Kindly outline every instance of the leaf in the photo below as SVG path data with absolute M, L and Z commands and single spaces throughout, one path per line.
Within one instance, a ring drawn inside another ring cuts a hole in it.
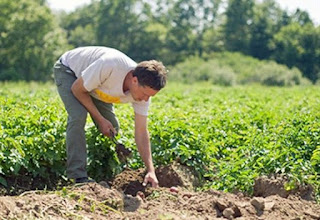
M 7 187 L 7 182 L 5 178 L 4 180 L 4 178 L 0 176 L 0 184 L 6 187 Z
M 289 181 L 291 182 L 287 182 L 284 184 L 284 188 L 287 192 L 288 191 L 292 190 L 296 188 L 296 185 L 294 181 Z

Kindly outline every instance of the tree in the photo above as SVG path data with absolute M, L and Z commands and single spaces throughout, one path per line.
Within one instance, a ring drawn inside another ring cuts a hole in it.
M 68 14 L 60 13 L 58 17 L 60 21 L 60 26 L 66 30 L 67 34 L 68 42 L 74 47 L 86 46 L 91 45 L 97 45 L 98 43 L 96 34 L 98 25 L 97 26 L 98 20 L 98 16 L 100 11 L 99 7 L 100 3 L 96 1 L 93 1 L 89 4 L 76 9 L 75 11 Z
M 316 82 L 319 77 L 320 69 L 320 27 L 314 27 L 311 22 L 302 26 L 298 23 L 293 23 L 289 25 L 284 27 L 275 35 L 273 39 L 273 43 L 275 50 L 273 56 L 274 59 L 279 62 L 285 64 L 290 67 L 296 66 L 302 71 L 305 77 L 309 78 L 312 82 Z
M 191 55 L 197 54 L 201 56 L 203 49 L 203 43 L 204 35 L 205 31 L 214 27 L 214 23 L 216 19 L 219 7 L 221 0 L 173 0 L 171 1 L 167 1 L 167 10 L 163 11 L 162 17 L 167 17 L 166 23 L 169 28 L 168 29 L 166 40 L 167 48 L 170 48 L 171 53 L 169 54 L 170 58 L 172 64 L 182 61 L 186 58 Z
M 299 23 L 302 26 L 308 24 L 313 24 L 313 23 L 307 11 L 301 10 L 298 8 L 295 12 L 291 17 L 293 22 Z
M 123 51 L 127 52 L 129 49 L 131 41 L 135 38 L 135 34 L 139 32 L 138 23 L 138 16 L 134 11 L 137 0 L 102 0 L 99 7 L 100 9 L 97 20 L 97 39 L 99 43 L 106 46 L 115 47 Z
M 237 51 L 245 53 L 248 53 L 250 34 L 250 29 L 249 27 L 252 22 L 252 17 L 254 4 L 254 0 L 228 0 L 228 6 L 225 13 L 226 15 L 226 22 L 224 25 L 224 36 L 226 49 L 230 51 Z
M 222 27 L 215 27 L 217 28 L 211 27 L 213 28 L 208 28 L 203 34 L 203 38 L 202 45 L 203 51 L 207 54 L 209 54 L 213 52 L 225 51 L 225 47 L 224 42 L 225 44 L 223 31 Z
M 24 80 L 28 81 L 35 80 L 40 80 L 44 81 L 50 79 L 51 68 L 54 62 L 62 52 L 63 48 L 66 47 L 66 41 L 64 33 L 55 23 L 54 17 L 48 7 L 45 6 L 43 1 L 23 0 L 16 1 L 2 0 L 0 6 L 4 13 L 1 13 L 0 20 L 1 31 L 0 42 L 1 47 L 0 54 L 2 58 L 0 62 L 0 80 Z
M 164 44 L 160 38 L 161 34 L 158 32 L 166 29 L 160 24 L 152 20 L 152 15 L 150 5 L 142 0 L 102 0 L 99 7 L 100 9 L 97 17 L 98 21 L 97 22 L 98 26 L 96 31 L 97 41 L 100 45 L 111 47 L 114 47 L 126 53 L 136 61 L 140 61 L 148 59 L 155 59 L 159 58 L 159 53 Z M 160 28 L 159 30 L 152 28 L 153 25 Z
M 270 43 L 274 34 L 278 33 L 280 26 L 283 22 L 284 12 L 281 10 L 279 5 L 273 0 L 265 0 L 260 3 L 257 3 L 254 7 L 252 19 L 252 23 L 249 28 L 250 32 L 249 47 L 249 54 L 256 58 L 263 59 L 268 59 L 272 53 L 272 49 L 270 47 Z

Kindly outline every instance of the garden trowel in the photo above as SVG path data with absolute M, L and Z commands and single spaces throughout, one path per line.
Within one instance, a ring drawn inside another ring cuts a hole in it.
M 118 157 L 121 162 L 127 162 L 127 160 L 130 156 L 131 158 L 132 153 L 130 149 L 126 148 L 123 144 L 119 143 L 116 138 L 114 133 L 111 130 L 111 138 L 112 142 L 116 145 L 115 149 Z

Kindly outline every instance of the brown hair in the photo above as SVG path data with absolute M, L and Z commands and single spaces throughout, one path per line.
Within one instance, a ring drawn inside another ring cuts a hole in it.
M 159 90 L 163 88 L 166 84 L 167 76 L 167 71 L 163 63 L 155 60 L 149 60 L 151 61 L 146 61 L 140 62 L 134 70 L 133 72 L 133 76 L 137 77 L 138 81 L 141 86 L 147 86 L 155 90 Z

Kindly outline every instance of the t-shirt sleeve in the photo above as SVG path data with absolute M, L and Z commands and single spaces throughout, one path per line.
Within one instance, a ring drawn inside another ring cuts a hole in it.
M 89 92 L 99 87 L 108 79 L 112 72 L 113 68 L 113 63 L 107 60 L 103 59 L 98 59 L 90 65 L 84 70 L 82 71 L 81 75 L 83 79 L 85 89 Z
M 134 112 L 141 115 L 146 116 L 148 115 L 148 112 L 149 106 L 151 102 L 151 98 L 149 98 L 149 100 L 147 102 L 143 101 L 137 102 L 133 102 L 132 105 L 134 109 Z

